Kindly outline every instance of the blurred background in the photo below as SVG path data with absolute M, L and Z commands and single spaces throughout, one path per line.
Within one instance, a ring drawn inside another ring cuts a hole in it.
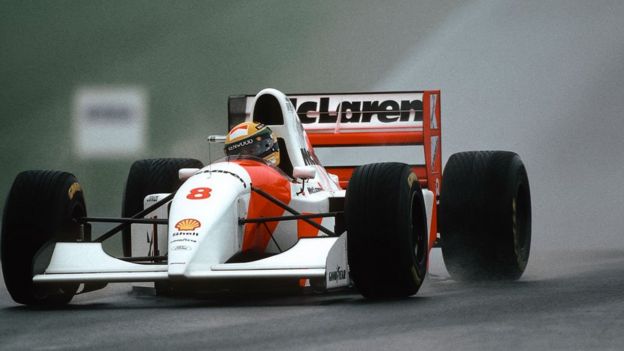
M 624 83 L 624 2 L 620 1 L 374 1 L 370 0 L 336 1 L 4 1 L 0 1 L 0 198 L 4 202 L 16 173 L 28 169 L 58 169 L 73 172 L 83 183 L 90 215 L 113 216 L 120 214 L 121 198 L 129 166 L 135 159 L 162 157 L 193 157 L 209 162 L 207 135 L 227 132 L 227 96 L 235 94 L 254 94 L 267 86 L 291 93 L 322 92 L 442 89 L 443 160 L 455 152 L 480 149 L 514 150 L 522 156 L 529 172 L 533 201 L 533 253 L 538 256 L 550 249 L 624 248 L 624 191 L 620 183 L 624 180 Z M 79 124 L 81 103 L 93 92 L 125 92 L 138 111 L 117 121 L 133 123 L 109 145 L 104 134 L 90 134 L 92 138 L 118 150 L 105 155 L 87 152 Z

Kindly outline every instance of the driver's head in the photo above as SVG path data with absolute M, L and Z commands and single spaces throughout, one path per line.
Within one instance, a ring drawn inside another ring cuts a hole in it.
M 225 154 L 229 156 L 236 155 L 249 155 L 261 158 L 276 166 L 280 163 L 280 158 L 279 147 L 276 138 L 269 127 L 259 123 L 253 122 L 243 122 L 232 128 L 226 137 L 225 146 Z

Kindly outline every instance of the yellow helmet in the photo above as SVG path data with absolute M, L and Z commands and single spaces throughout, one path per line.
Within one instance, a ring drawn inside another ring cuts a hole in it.
M 262 158 L 268 162 L 276 166 L 280 163 L 280 157 L 279 146 L 276 138 L 269 127 L 263 124 L 252 122 L 243 122 L 232 128 L 226 137 L 225 146 L 225 154 L 229 156 L 236 155 L 250 155 Z

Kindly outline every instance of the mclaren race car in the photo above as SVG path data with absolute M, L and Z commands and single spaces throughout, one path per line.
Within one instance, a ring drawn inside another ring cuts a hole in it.
M 25 171 L 17 175 L 5 205 L 2 227 L 2 266 L 6 288 L 17 303 L 32 305 L 64 304 L 76 294 L 95 290 L 115 282 L 155 282 L 158 291 L 223 289 L 246 281 L 278 286 L 287 282 L 321 291 L 352 287 L 368 298 L 408 297 L 416 293 L 426 277 L 430 249 L 440 246 L 449 275 L 457 280 L 518 279 L 524 271 L 529 255 L 531 232 L 531 204 L 528 177 L 522 161 L 516 153 L 497 151 L 461 152 L 450 157 L 442 175 L 440 101 L 440 91 L 381 93 L 286 95 L 274 89 L 266 89 L 253 96 L 229 97 L 229 128 L 249 120 L 271 127 L 281 157 L 278 165 L 250 155 L 231 155 L 205 166 L 195 159 L 148 159 L 135 162 L 128 173 L 121 218 L 89 217 L 82 188 L 73 174 L 56 171 Z M 116 258 L 102 248 L 102 242 L 118 234 L 122 235 L 123 255 Z M 111 229 L 98 235 L 91 234 L 91 223 L 114 222 Z M 407 155 L 407 162 L 368 162 L 372 154 L 384 161 Z M 224 143 L 223 136 L 210 136 L 209 143 Z

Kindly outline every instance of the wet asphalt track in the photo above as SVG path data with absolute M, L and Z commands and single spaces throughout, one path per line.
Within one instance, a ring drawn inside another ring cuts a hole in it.
M 164 349 L 171 350 L 194 349 L 215 350 L 234 349 L 291 350 L 314 349 L 336 350 L 383 349 L 426 350 L 622 350 L 624 343 L 624 250 L 597 250 L 581 252 L 536 252 L 523 279 L 515 283 L 461 284 L 448 279 L 436 253 L 432 260 L 432 273 L 418 294 L 410 299 L 372 303 L 353 293 L 254 298 L 170 298 L 153 296 L 148 289 L 134 290 L 127 284 L 109 286 L 104 290 L 76 297 L 70 306 L 56 310 L 33 309 L 13 304 L 4 287 L 0 291 L 0 350 L 143 349 Z

